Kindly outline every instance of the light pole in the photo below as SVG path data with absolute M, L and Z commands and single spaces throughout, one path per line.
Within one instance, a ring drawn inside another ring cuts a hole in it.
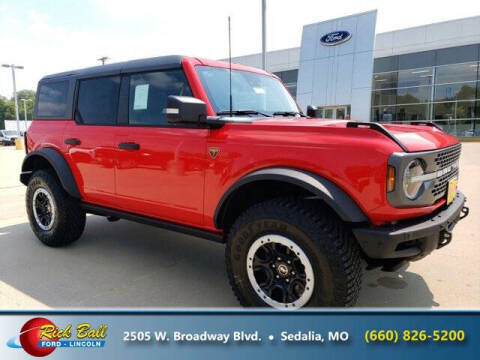
M 263 70 L 266 70 L 266 0 L 262 0 L 262 66 Z
M 2 67 L 11 68 L 12 73 L 13 85 L 14 99 L 15 105 L 16 119 L 17 131 L 17 135 L 20 135 L 19 112 L 18 109 L 18 105 L 16 89 L 15 73 L 15 69 L 24 69 L 24 67 L 22 66 L 17 66 L 13 64 L 2 64 Z
M 97 60 L 97 61 L 101 61 L 103 66 L 104 64 L 105 66 L 105 62 L 110 59 L 109 57 L 105 56 L 102 57 L 98 59 Z
M 27 111 L 26 102 L 30 102 L 33 100 L 29 99 L 21 99 L 19 100 L 23 101 L 24 109 L 24 113 L 25 119 L 24 117 L 25 125 L 25 133 L 27 130 L 27 125 L 28 121 L 27 116 Z

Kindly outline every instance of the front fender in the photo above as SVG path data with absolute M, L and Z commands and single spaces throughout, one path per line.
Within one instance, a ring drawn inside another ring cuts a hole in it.
M 350 222 L 364 222 L 368 221 L 367 217 L 355 202 L 345 191 L 329 180 L 316 174 L 306 171 L 288 168 L 269 168 L 256 171 L 249 174 L 240 179 L 233 185 L 229 189 L 221 198 L 214 215 L 214 223 L 218 229 L 228 200 L 238 189 L 245 185 L 257 181 L 271 180 L 289 183 L 303 188 L 321 199 L 334 210 L 343 221 Z

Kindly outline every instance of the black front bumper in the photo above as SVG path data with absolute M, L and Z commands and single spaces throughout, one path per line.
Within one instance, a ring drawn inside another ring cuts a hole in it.
M 446 245 L 451 241 L 453 228 L 457 222 L 468 215 L 468 208 L 464 206 L 466 199 L 462 192 L 458 192 L 453 202 L 445 209 L 425 217 L 409 220 L 401 221 L 394 225 L 384 226 L 354 228 L 353 232 L 364 252 L 370 259 L 400 259 L 417 260 L 429 254 L 434 250 Z

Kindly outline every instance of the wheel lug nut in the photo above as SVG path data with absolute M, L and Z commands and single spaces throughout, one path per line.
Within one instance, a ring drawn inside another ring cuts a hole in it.
M 275 264 L 272 264 L 272 268 L 275 268 Z
M 292 275 L 295 275 L 295 272 L 292 271 Z
M 281 261 L 281 258 L 279 257 L 276 258 L 278 259 L 276 260 Z
M 287 284 L 289 281 L 289 279 L 286 279 Z
M 278 275 L 276 275 L 277 280 L 280 276 Z
M 289 260 L 286 262 L 289 264 L 291 264 L 291 261 Z

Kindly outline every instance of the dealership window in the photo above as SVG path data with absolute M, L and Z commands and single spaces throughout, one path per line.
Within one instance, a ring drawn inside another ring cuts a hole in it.
M 470 62 L 472 63 L 444 65 L 436 67 L 436 78 L 435 80 L 436 84 L 456 83 L 459 82 L 476 81 L 478 78 L 478 62 Z
M 387 123 L 391 122 L 396 121 L 396 107 L 394 106 L 382 106 L 380 107 L 376 107 L 372 108 L 372 121 L 379 122 L 383 122 Z
M 433 106 L 433 119 L 438 120 L 451 120 L 455 119 L 455 102 L 445 102 L 441 103 L 435 103 Z
M 37 110 L 37 115 L 41 117 L 62 117 L 66 115 L 68 91 L 70 81 L 66 80 L 62 81 L 43 83 L 39 86 L 39 90 Z
M 398 104 L 422 103 L 425 103 L 431 100 L 432 88 L 431 86 L 422 86 L 420 87 L 403 88 L 397 89 L 397 95 L 396 99 Z
M 464 137 L 480 136 L 480 122 L 479 118 L 480 102 L 479 100 L 475 101 L 456 101 L 439 103 L 435 103 L 434 106 L 433 117 L 436 123 L 441 126 L 446 131 L 453 134 Z
M 284 84 L 287 89 L 294 98 L 296 97 L 297 84 L 298 74 L 298 69 L 293 69 L 295 70 L 290 70 L 277 72 L 273 73 L 280 78 L 280 79 Z
M 171 70 L 169 71 L 164 71 L 134 74 L 130 76 L 129 114 L 129 123 L 135 125 L 170 125 L 166 120 L 166 116 L 164 112 L 168 95 L 192 96 L 192 92 L 185 76 L 182 70 Z
M 434 101 L 465 100 L 474 100 L 477 96 L 477 82 L 470 82 L 466 83 L 460 83 L 452 84 L 436 85 L 435 90 Z
M 479 60 L 479 46 L 476 44 L 472 45 L 460 46 L 436 50 L 436 65 L 456 64 L 469 62 Z
M 91 125 L 108 125 L 115 124 L 118 104 L 120 77 L 118 76 L 105 77 L 83 80 L 79 83 L 77 106 L 75 113 L 75 120 L 79 123 Z
M 390 73 L 386 73 L 374 74 L 373 77 L 372 89 L 374 90 L 385 89 L 396 88 L 397 84 L 398 72 L 388 72 Z
M 429 114 L 429 104 L 417 104 L 413 105 L 400 105 L 396 107 L 396 121 L 411 121 L 424 120 L 428 118 Z
M 480 97 L 480 91 L 479 62 L 470 60 L 478 58 L 472 46 L 436 50 L 436 60 L 432 62 L 434 52 L 417 53 L 398 56 L 398 64 L 394 61 L 396 57 L 391 57 L 375 60 L 374 70 L 385 70 L 389 69 L 394 71 L 374 73 L 372 79 L 372 96 L 371 121 L 392 122 L 433 120 L 447 131 L 458 136 L 480 136 L 480 111 L 479 107 Z M 459 63 L 448 63 L 457 59 Z
M 403 70 L 398 72 L 398 87 L 407 87 L 427 85 L 431 85 L 433 78 L 433 68 L 418 68 L 420 69 Z
M 287 89 L 292 96 L 293 98 L 297 98 L 296 97 L 297 88 L 296 83 L 294 84 L 285 84 L 286 89 Z
M 333 106 L 317 107 L 317 110 L 315 112 L 315 117 L 327 119 L 348 120 L 350 119 L 351 109 L 351 105 L 337 105 Z
M 459 119 L 466 119 L 471 118 L 478 117 L 480 114 L 476 114 L 476 111 L 478 107 L 479 101 L 475 102 L 476 101 L 464 101 L 460 102 L 456 102 L 456 118 Z
M 386 90 L 378 90 L 373 92 L 372 96 L 373 106 L 386 105 L 395 105 L 397 100 L 396 101 L 397 90 L 395 89 L 388 89 Z

